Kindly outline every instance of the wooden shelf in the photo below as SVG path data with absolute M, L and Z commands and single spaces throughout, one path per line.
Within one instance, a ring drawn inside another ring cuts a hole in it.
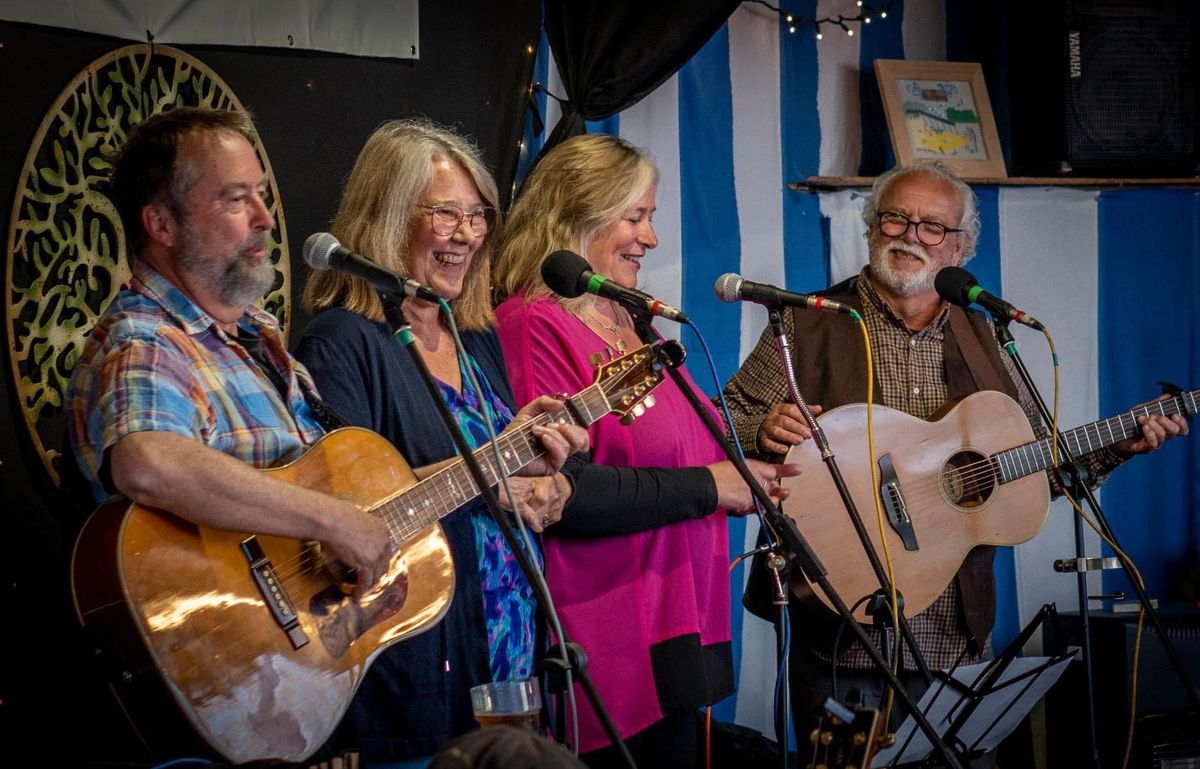
M 1028 187 L 1081 187 L 1111 189 L 1153 187 L 1169 187 L 1200 188 L 1200 178 L 1094 178 L 1072 177 L 1010 177 L 1006 178 L 988 178 L 967 180 L 973 185 L 1017 186 Z M 876 177 L 852 176 L 811 176 L 803 181 L 788 183 L 790 189 L 802 191 L 821 191 L 854 188 L 870 188 Z

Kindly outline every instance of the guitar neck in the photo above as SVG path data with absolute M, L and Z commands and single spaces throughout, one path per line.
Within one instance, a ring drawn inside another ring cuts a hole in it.
M 1197 412 L 1200 401 L 1200 390 L 1193 390 L 1173 397 L 1151 403 L 1107 419 L 1095 422 L 1062 433 L 1062 442 L 1073 456 L 1078 457 L 1138 435 L 1141 431 L 1136 419 L 1143 416 L 1180 414 L 1190 417 Z M 993 458 L 999 468 L 1001 482 L 1008 482 L 1036 472 L 1043 471 L 1054 465 L 1051 449 L 1051 438 L 1046 438 L 995 454 Z
M 376 508 L 375 513 L 384 519 L 395 541 L 403 542 L 480 495 L 465 460 L 461 458 Z M 598 382 L 565 401 L 564 409 L 553 417 L 544 413 L 497 439 L 496 444 L 502 465 L 497 465 L 491 441 L 472 453 L 490 487 L 494 486 L 543 455 L 545 451 L 532 432 L 533 426 L 565 421 L 586 427 L 612 411 L 604 390 Z

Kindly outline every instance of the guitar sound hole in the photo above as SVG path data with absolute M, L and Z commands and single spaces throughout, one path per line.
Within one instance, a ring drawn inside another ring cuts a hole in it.
M 993 465 L 987 457 L 975 451 L 964 450 L 953 455 L 944 466 L 941 473 L 941 490 L 948 502 L 957 507 L 968 510 L 980 507 L 988 501 L 993 493 L 997 484 Z

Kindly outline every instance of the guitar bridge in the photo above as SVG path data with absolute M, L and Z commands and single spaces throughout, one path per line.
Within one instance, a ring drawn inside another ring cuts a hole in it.
M 251 575 L 264 598 L 266 604 L 276 622 L 286 634 L 294 649 L 298 649 L 310 642 L 301 625 L 293 604 L 281 585 L 272 564 L 253 535 L 241 542 L 241 548 L 249 563 Z
M 882 455 L 878 461 L 880 472 L 880 484 L 879 493 L 890 525 L 900 536 L 906 550 L 915 551 L 919 549 L 915 533 L 898 478 L 889 455 Z

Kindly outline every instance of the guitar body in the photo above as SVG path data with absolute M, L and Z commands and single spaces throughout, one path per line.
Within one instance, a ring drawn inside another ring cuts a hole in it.
M 1013 545 L 1029 540 L 1041 530 L 1049 511 L 1049 485 L 1044 473 L 1039 472 L 1001 484 L 991 475 L 989 456 L 1034 440 L 1033 430 L 1019 405 L 1006 395 L 984 390 L 946 407 L 925 421 L 886 407 L 874 406 L 873 419 L 877 468 L 891 470 L 899 496 L 910 519 L 917 549 L 907 549 L 900 534 L 889 524 L 885 524 L 896 585 L 904 598 L 906 615 L 915 616 L 929 607 L 950 583 L 969 551 L 977 545 Z M 786 461 L 803 467 L 803 474 L 783 482 L 792 491 L 783 511 L 794 521 L 828 571 L 828 579 L 849 606 L 881 587 L 824 462 L 812 440 L 791 448 Z M 868 457 L 866 404 L 853 404 L 830 410 L 819 417 L 848 488 L 881 561 L 883 555 Z M 802 579 L 793 579 L 793 592 L 807 603 L 833 608 L 824 594 Z M 861 605 L 854 614 L 861 621 L 870 622 Z
M 327 434 L 294 463 L 262 471 L 269 476 L 355 503 L 387 524 L 390 542 L 398 547 L 386 575 L 358 601 L 340 563 L 330 562 L 315 544 L 291 538 L 213 530 L 163 511 L 117 502 L 95 511 L 80 533 L 72 560 L 72 590 L 79 620 L 98 642 L 99 656 L 117 670 L 110 686 L 150 756 L 178 755 L 198 743 L 234 763 L 262 760 L 301 761 L 314 753 L 334 731 L 373 659 L 386 647 L 431 627 L 445 615 L 455 587 L 451 553 L 439 521 L 480 495 L 464 457 L 441 463 L 420 480 L 387 440 L 366 429 L 346 428 Z M 668 368 L 682 364 L 686 352 L 676 341 L 644 345 L 598 367 L 595 383 L 568 399 L 562 411 L 536 415 L 473 453 L 484 482 L 492 487 L 546 453 L 534 431 L 555 421 L 587 426 L 610 413 L 632 420 L 653 404 L 651 394 Z
M 431 627 L 444 615 L 453 594 L 454 576 L 450 550 L 439 524 L 432 524 L 404 542 L 381 585 L 356 603 L 336 565 L 328 564 L 314 545 L 296 539 L 259 535 L 253 537 L 295 614 L 296 625 L 289 633 L 272 614 L 242 544 L 251 535 L 207 528 L 155 509 L 115 502 L 97 511 L 83 528 L 72 559 L 72 584 L 78 616 L 86 628 L 105 638 L 126 672 L 113 687 L 134 722 L 151 751 L 178 750 L 180 734 L 163 702 L 171 701 L 194 733 L 232 763 L 263 759 L 301 761 L 318 749 L 335 729 L 373 658 L 389 645 Z M 412 470 L 386 439 L 363 429 L 348 428 L 330 433 L 294 463 L 264 471 L 267 475 L 374 508 L 417 482 Z

